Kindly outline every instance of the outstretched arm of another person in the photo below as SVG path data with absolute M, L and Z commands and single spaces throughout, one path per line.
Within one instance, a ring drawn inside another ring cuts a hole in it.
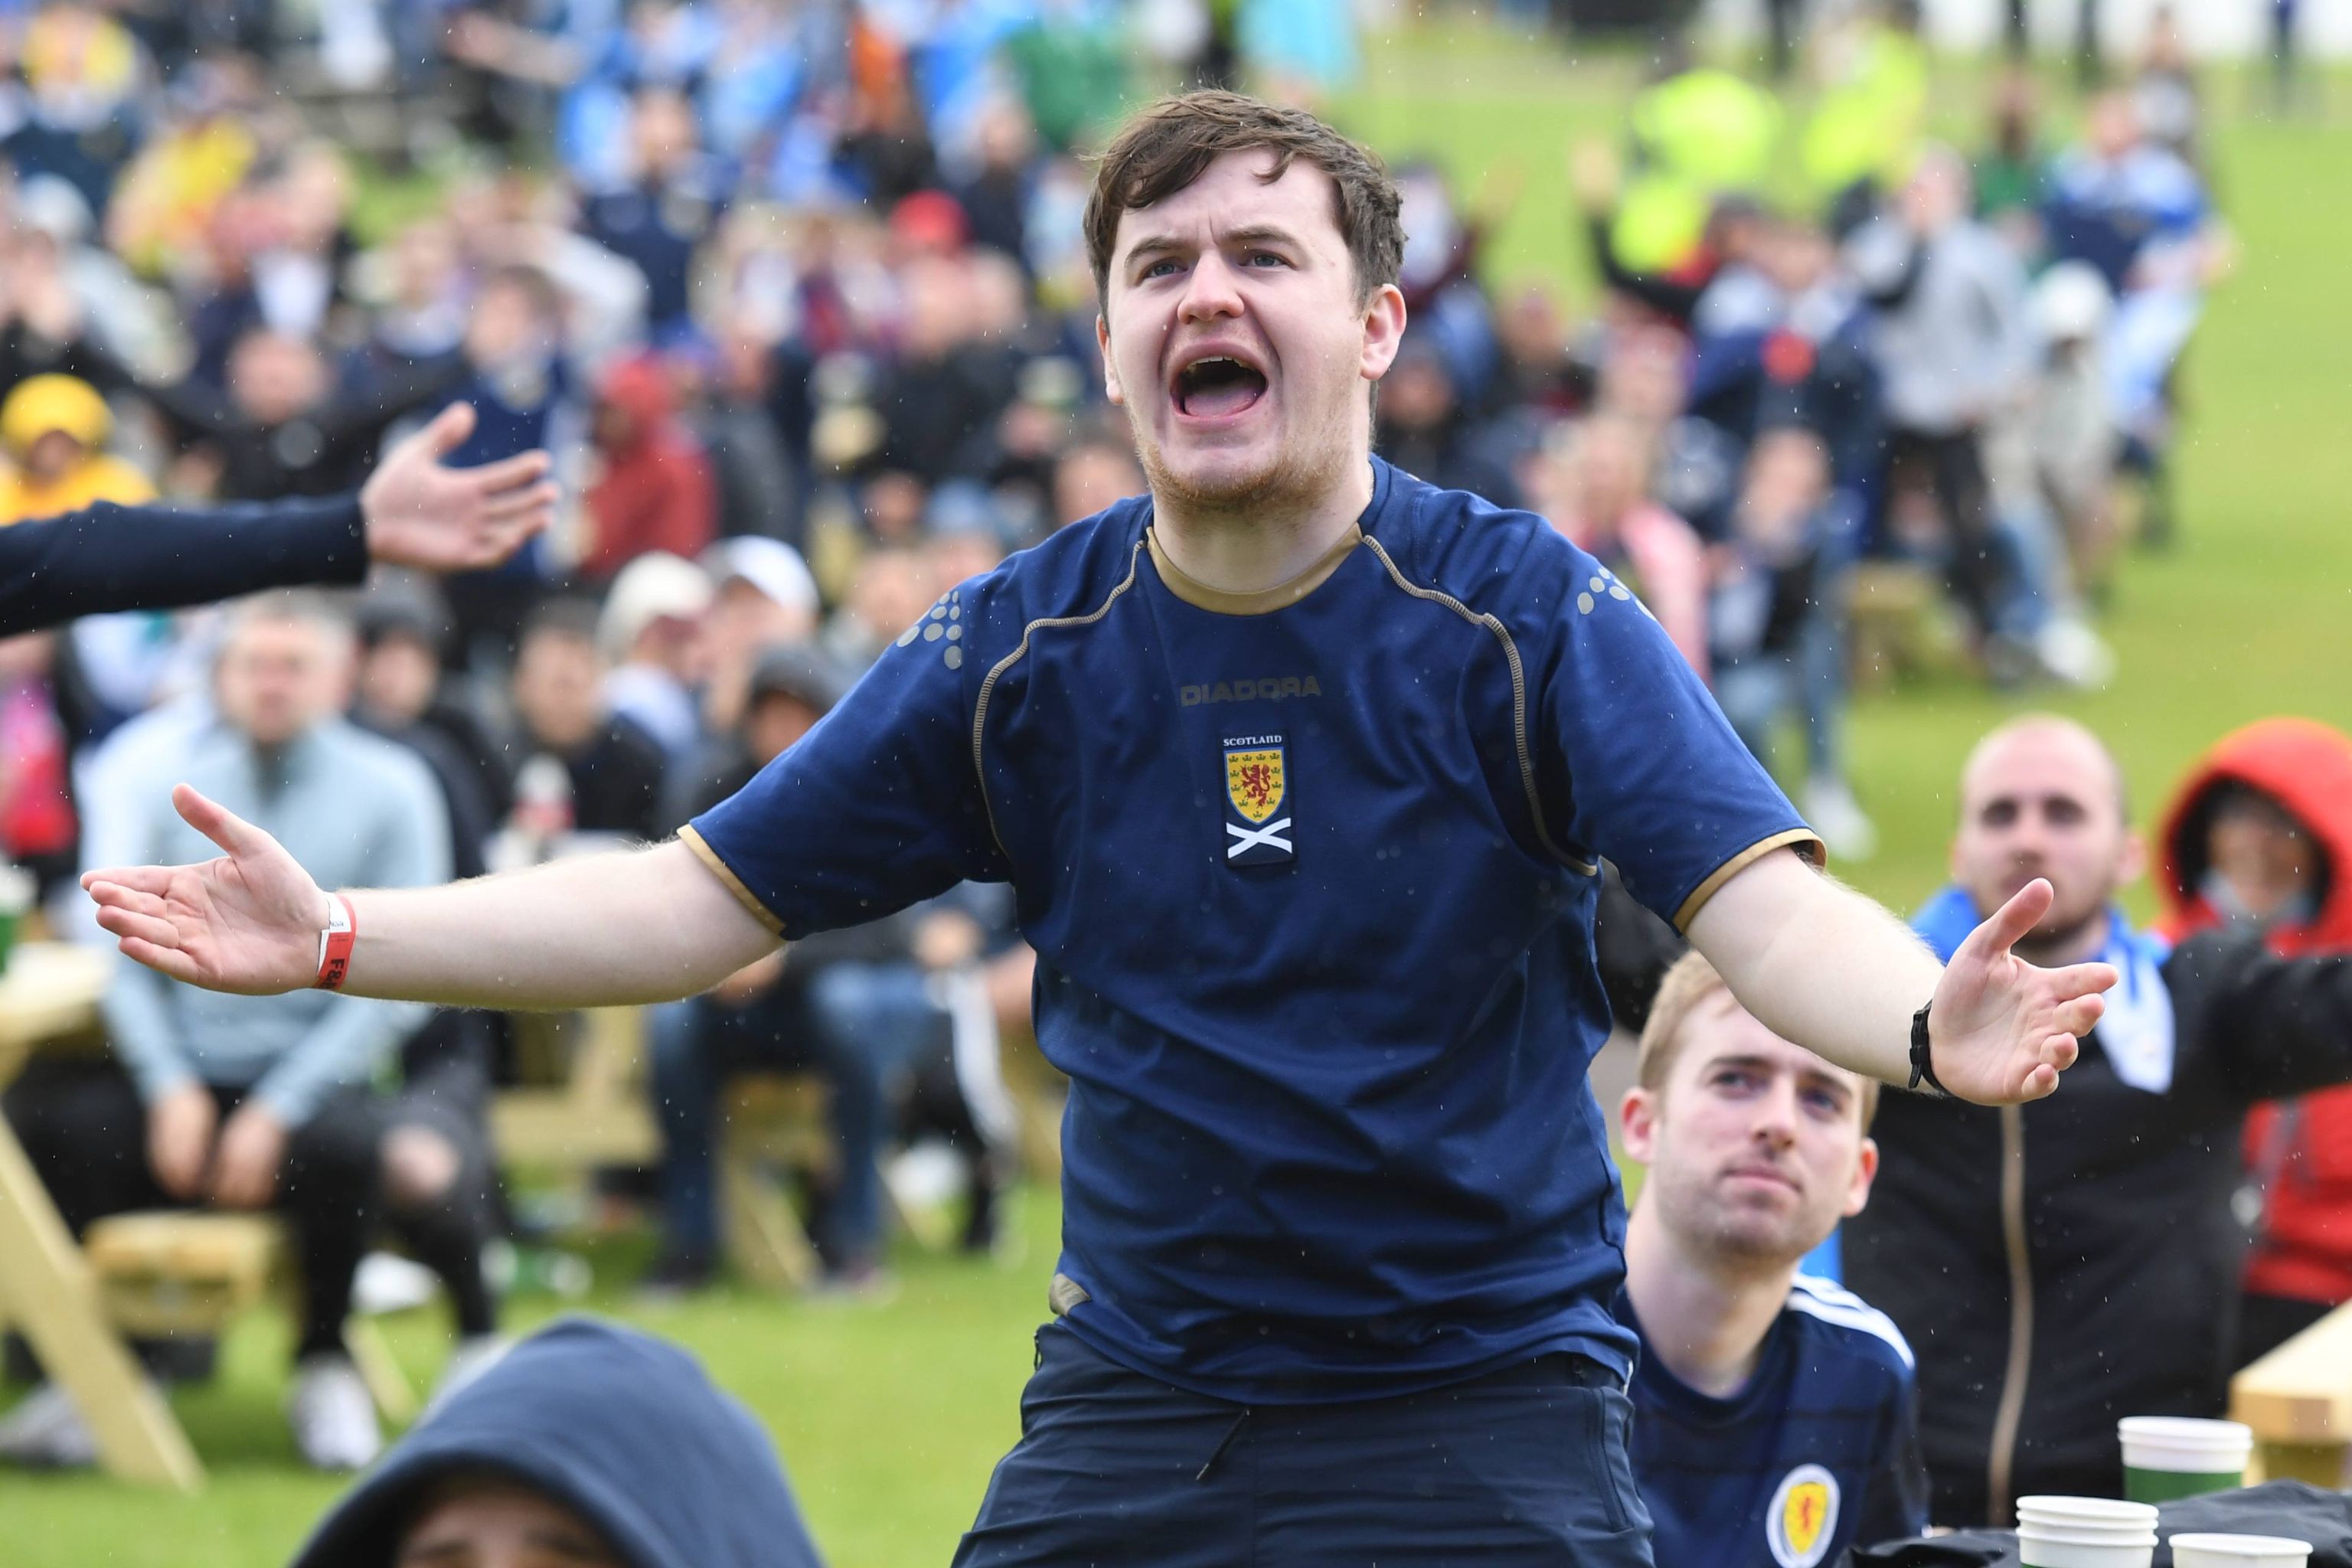
M 1691 919 L 1687 932 L 1746 1007 L 1776 1033 L 1849 1068 L 1897 1085 L 1908 1083 L 1912 1015 L 1932 996 L 1930 1039 L 1933 1071 L 1948 1092 L 1974 1103 L 1996 1105 L 2035 1100 L 2051 1093 L 2104 1008 L 2099 994 L 2116 982 L 2116 970 L 2100 963 L 2044 971 L 2019 959 L 2011 949 L 2046 914 L 2053 893 L 2047 882 L 2033 881 L 1979 927 L 1944 967 L 1909 929 L 1884 907 L 1807 866 L 1792 850 L 1764 855 L 1732 877 Z
M 641 1004 L 697 994 L 777 947 L 779 939 L 728 883 L 681 840 L 643 849 L 582 857 L 520 872 L 431 888 L 350 892 L 356 938 L 344 992 L 362 996 L 520 1010 Z M 93 869 L 80 880 L 99 907 L 98 921 L 129 957 L 185 983 L 236 994 L 271 994 L 308 987 L 317 977 L 331 898 L 274 838 L 183 784 L 173 795 L 180 815 L 225 850 L 223 856 L 196 865 Z
M 358 584 L 373 561 L 441 572 L 494 565 L 551 521 L 557 489 L 546 480 L 547 455 L 536 452 L 473 468 L 450 468 L 441 462 L 473 428 L 473 410 L 457 404 L 390 452 L 356 499 L 293 500 L 192 510 L 106 504 L 0 530 L 0 637 L 37 629 L 85 616 L 122 610 L 173 608 L 302 583 Z

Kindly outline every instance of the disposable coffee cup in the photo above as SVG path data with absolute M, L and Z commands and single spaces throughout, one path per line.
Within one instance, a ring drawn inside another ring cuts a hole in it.
M 2252 1429 L 2241 1423 L 2170 1416 L 2128 1416 L 2117 1423 L 2124 1459 L 2126 1497 L 2137 1501 L 2155 1503 L 2242 1488 L 2253 1442 Z
M 2173 1534 L 2168 1541 L 2176 1568 L 2305 1568 L 2313 1549 L 2310 1543 L 2284 1538 L 2217 1533 Z
M 2021 1563 L 2028 1568 L 2150 1568 L 2157 1542 L 2157 1511 L 2152 1506 L 2108 1499 L 2033 1496 L 2017 1500 L 2018 1538 Z
M 2047 1532 L 2029 1527 L 2021 1527 L 2017 1533 L 2021 1562 L 2024 1568 L 2152 1568 L 2156 1542 L 2152 1536 L 2142 1542 L 2070 1540 L 2073 1532 Z

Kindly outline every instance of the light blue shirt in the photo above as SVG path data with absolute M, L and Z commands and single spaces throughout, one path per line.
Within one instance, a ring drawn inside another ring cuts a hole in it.
M 181 731 L 186 744 L 169 757 L 151 752 L 155 766 L 144 792 L 112 791 L 93 805 L 89 841 L 110 847 L 110 863 L 186 864 L 215 858 L 221 851 L 180 818 L 169 801 L 172 784 L 184 781 L 276 838 L 324 887 L 432 885 L 452 875 L 446 808 L 428 768 L 414 752 L 334 719 L 320 724 L 278 752 L 264 752 L 220 721 Z M 331 1089 L 370 1081 L 392 1050 L 427 1018 L 429 1007 L 310 990 L 266 997 L 225 994 L 186 985 L 122 957 L 103 1000 L 103 1012 L 116 1054 L 149 1101 L 189 1080 L 249 1090 L 291 1126 L 305 1121 Z

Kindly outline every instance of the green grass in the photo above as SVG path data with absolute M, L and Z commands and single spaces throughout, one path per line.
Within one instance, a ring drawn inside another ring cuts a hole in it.
M 2298 711 L 2352 728 L 2352 434 L 2347 434 L 2352 217 L 2340 200 L 2352 160 L 2352 125 L 2294 126 L 2231 119 L 2217 137 L 2220 179 L 2246 253 L 2240 273 L 2215 299 L 2189 378 L 2194 408 L 2179 464 L 2183 539 L 2174 553 L 2128 561 L 2109 626 L 2123 674 L 2109 692 L 2044 700 L 2095 725 L 2115 743 L 2146 821 L 2195 754 L 2225 729 L 2271 712 Z M 1012 1270 L 908 1256 L 904 1293 L 885 1309 L 826 1307 L 730 1292 L 664 1313 L 641 1311 L 615 1289 L 591 1300 L 679 1340 L 760 1413 L 777 1436 L 819 1541 L 839 1568 L 944 1563 L 981 1496 L 993 1460 L 1011 1441 L 1057 1227 L 1055 1199 L 1033 1193 L 1020 1210 L 1028 1259 Z M 239 1327 L 217 1383 L 174 1397 L 214 1479 L 202 1497 L 183 1500 L 89 1479 L 0 1475 L 0 1558 L 15 1568 L 265 1568 L 281 1562 L 337 1488 L 298 1468 L 278 1414 L 287 1329 L 265 1315 Z M 1559 151 L 1572 132 L 1612 132 L 1631 68 L 1613 60 L 1570 68 L 1548 48 L 1414 37 L 1374 49 L 1370 88 L 1336 110 L 1394 156 L 1430 152 L 1465 176 L 1507 160 L 1524 171 L 1526 189 L 1491 250 L 1496 280 L 1543 276 L 1578 300 L 1590 290 L 1566 218 Z M 1958 764 L 1981 731 L 2021 704 L 1957 682 L 1935 682 L 1865 702 L 1852 737 L 1859 787 L 1886 839 L 1874 862 L 1842 868 L 1874 894 L 1907 907 L 1939 879 Z M 437 1315 L 425 1311 L 393 1324 L 394 1343 L 415 1377 L 428 1381 L 441 1356 Z M 527 1300 L 515 1313 L 518 1328 L 549 1315 L 552 1303 Z M 608 1280 L 628 1278 L 626 1251 L 601 1257 Z M 1976 102 L 1962 74 L 1941 101 Z

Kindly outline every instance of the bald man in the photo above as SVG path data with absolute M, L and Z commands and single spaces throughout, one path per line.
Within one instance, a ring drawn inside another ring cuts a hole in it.
M 2115 900 L 2145 865 L 2116 763 L 2096 736 L 2073 721 L 2040 715 L 2013 721 L 1985 737 L 1965 767 L 1949 885 L 1914 921 L 1918 932 L 1945 955 L 2021 885 L 2047 878 L 2056 894 L 2044 919 L 2013 949 L 2018 959 L 2042 966 L 2105 959 L 2122 973 L 2061 1097 L 1998 1110 L 1906 1094 L 1886 1098 L 1874 1130 L 1883 1160 L 1870 1207 L 1846 1228 L 1846 1283 L 1894 1319 L 1917 1353 L 1921 1436 L 1934 1487 L 1934 1520 L 1955 1526 L 2009 1523 L 2014 1497 L 2045 1492 L 2120 1496 L 2116 1418 L 2136 1414 L 2222 1415 L 2243 1237 L 2231 1214 L 2242 1121 L 2254 1101 L 2352 1079 L 2352 961 L 2275 958 L 2253 937 L 2206 931 L 2173 946 L 2131 927 Z

